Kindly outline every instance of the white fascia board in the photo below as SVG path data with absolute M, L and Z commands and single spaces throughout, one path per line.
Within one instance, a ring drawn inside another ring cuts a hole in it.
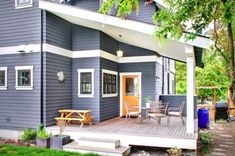
M 155 30 L 155 25 L 138 22 L 130 20 L 126 20 L 111 16 L 107 15 L 105 15 L 90 11 L 82 9 L 67 5 L 57 4 L 55 3 L 42 0 L 39 0 L 39 8 L 46 10 L 50 12 L 64 15 L 72 17 L 70 22 L 77 24 L 76 23 L 76 18 L 81 19 L 86 21 L 95 22 L 94 29 L 101 30 L 102 32 L 102 28 L 106 25 L 115 27 L 119 27 L 127 30 L 128 31 L 134 31 L 142 34 L 146 34 L 150 36 L 152 36 Z M 182 39 L 179 42 L 192 45 L 203 48 L 207 48 L 212 44 L 208 44 L 210 43 L 210 39 L 198 36 L 195 40 L 187 42 Z
M 49 11 L 72 16 L 86 20 L 97 22 L 101 24 L 105 24 L 114 26 L 121 27 L 126 29 L 130 29 L 130 27 L 132 31 L 135 31 L 147 34 L 153 34 L 155 27 L 154 25 L 147 24 L 145 23 L 128 20 L 126 20 L 111 16 L 107 15 L 101 14 L 94 12 L 78 8 L 72 7 L 71 6 L 58 4 L 51 2 L 40 0 L 39 3 L 39 8 L 44 9 Z

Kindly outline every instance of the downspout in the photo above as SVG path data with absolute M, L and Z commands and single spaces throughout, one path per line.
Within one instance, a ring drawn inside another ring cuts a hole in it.
M 43 82 L 44 84 L 43 77 L 44 79 L 43 69 L 44 65 L 43 67 L 43 60 L 44 62 L 43 57 L 44 57 L 43 54 L 43 15 L 44 11 L 42 9 L 41 11 L 41 26 L 40 39 L 41 37 L 40 42 L 40 57 L 41 57 L 40 61 L 41 67 L 40 66 L 41 70 L 41 72 L 40 76 L 41 74 L 40 80 L 41 78 L 40 89 L 41 87 L 40 96 L 40 112 L 41 110 L 40 116 L 40 120 L 41 124 L 45 126 L 44 123 L 44 111 L 43 113 L 44 105 L 43 107 L 44 103 L 43 90 L 44 89 Z

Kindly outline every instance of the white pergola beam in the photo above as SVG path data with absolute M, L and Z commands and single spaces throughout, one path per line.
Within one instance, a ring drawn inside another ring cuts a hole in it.
M 186 61 L 187 67 L 187 100 L 186 121 L 186 132 L 193 135 L 195 127 L 194 122 L 194 103 L 195 85 L 195 63 L 194 50 L 193 46 L 189 45 L 185 45 L 185 52 L 187 57 Z

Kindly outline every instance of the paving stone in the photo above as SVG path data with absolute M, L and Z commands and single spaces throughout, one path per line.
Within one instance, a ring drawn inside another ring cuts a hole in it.
M 228 134 L 217 134 L 220 136 L 226 138 L 232 138 L 232 135 Z
M 211 151 L 221 152 L 225 152 L 227 150 L 220 148 L 215 148 Z
M 234 145 L 234 142 L 229 142 L 225 141 L 227 142 L 223 142 L 223 144 L 230 145 Z
M 216 152 L 212 152 L 211 155 L 216 156 L 225 156 L 225 154 L 224 153 Z
M 220 143 L 219 147 L 230 148 L 232 149 L 233 147 L 231 145 L 221 144 Z
M 215 129 L 223 131 L 226 129 L 222 127 L 218 127 Z

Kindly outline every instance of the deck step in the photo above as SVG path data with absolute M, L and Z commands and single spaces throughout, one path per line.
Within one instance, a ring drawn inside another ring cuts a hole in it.
M 69 144 L 63 146 L 63 150 L 72 152 L 89 153 L 94 153 L 106 156 L 126 156 L 130 155 L 131 149 L 130 151 L 130 147 L 126 147 L 120 146 L 115 149 L 102 148 L 87 146 L 83 146 L 78 144 L 78 142 L 73 142 Z
M 115 149 L 120 146 L 120 141 L 118 140 L 105 139 L 95 138 L 82 137 L 77 139 L 74 141 L 78 142 L 79 145 L 83 146 L 87 146 L 101 148 Z

